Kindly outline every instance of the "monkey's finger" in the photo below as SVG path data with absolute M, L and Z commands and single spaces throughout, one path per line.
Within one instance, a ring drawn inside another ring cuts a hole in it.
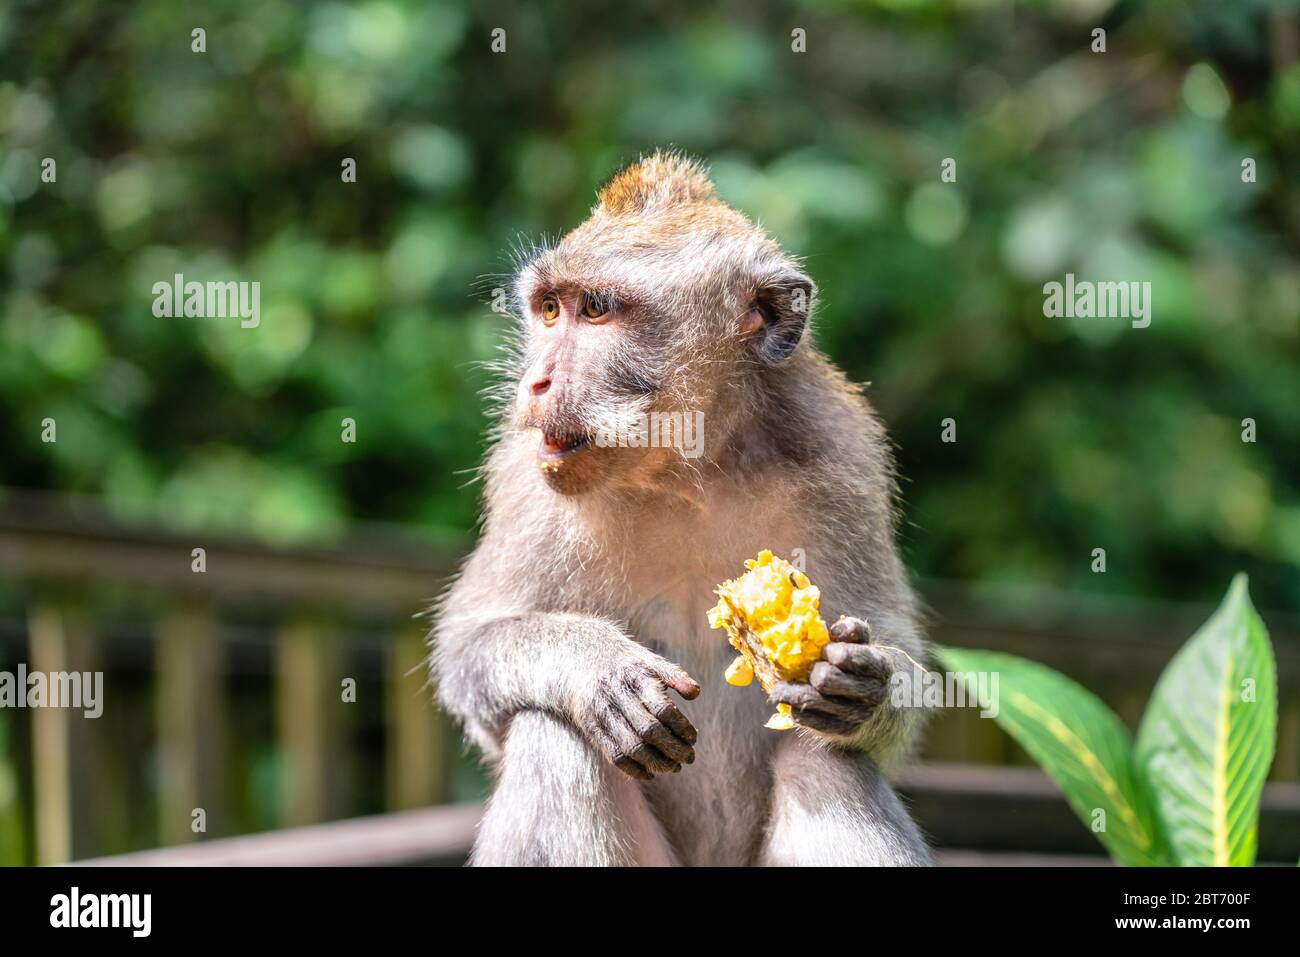
M 638 780 L 647 781 L 653 779 L 653 775 L 647 770 L 630 757 L 623 755 L 619 755 L 613 762 L 615 767 L 632 777 Z
M 693 746 L 698 738 L 698 733 L 692 724 L 668 697 L 660 687 L 651 687 L 642 701 L 648 711 L 688 746 Z
M 838 735 L 850 735 L 856 730 L 860 723 L 835 717 L 815 711 L 806 710 L 793 713 L 792 718 L 797 725 L 805 727 L 824 733 Z
M 625 723 L 617 712 L 611 711 L 602 712 L 598 719 L 598 728 L 595 733 L 609 751 L 611 763 L 634 778 L 649 780 L 653 778 L 653 773 L 634 752 L 641 743 L 629 736 Z
M 601 726 L 597 725 L 591 729 L 591 734 L 598 747 L 615 767 L 632 777 L 641 780 L 651 780 L 652 774 L 628 756 L 621 753 L 611 735 Z
M 854 617 L 843 616 L 828 629 L 833 640 L 837 642 L 867 643 L 871 642 L 873 635 L 869 623 L 862 619 Z
M 695 756 L 693 748 L 678 737 L 647 710 L 643 708 L 640 714 L 632 718 L 635 727 L 642 740 L 656 748 L 667 758 L 680 764 L 690 764 L 694 762 Z
M 825 661 L 845 672 L 869 678 L 873 678 L 883 683 L 887 682 L 893 670 L 892 664 L 882 649 L 878 646 L 839 642 L 831 642 L 823 647 L 822 656 Z
M 692 763 L 694 759 L 693 743 L 677 736 L 669 726 L 659 717 L 659 713 L 667 714 L 669 708 L 675 710 L 665 690 L 657 682 L 647 679 L 637 689 L 633 689 L 624 705 L 624 713 L 641 739 L 656 747 L 671 760 L 683 763 Z
M 687 700 L 692 700 L 699 695 L 701 687 L 685 670 L 676 665 L 665 661 L 653 669 L 655 674 Z
M 859 723 L 870 715 L 870 707 L 858 702 L 825 697 L 812 685 L 797 683 L 777 683 L 773 688 L 770 698 L 771 702 L 790 704 L 794 715 L 814 711 L 825 716 L 852 723 Z
M 772 703 L 782 703 L 797 707 L 806 707 L 824 700 L 819 692 L 809 684 L 790 682 L 779 682 L 773 685 L 769 698 Z
M 605 726 L 607 731 L 612 735 L 621 753 L 626 755 L 651 773 L 673 773 L 681 770 L 681 764 L 667 757 L 655 747 L 643 740 L 632 723 L 633 719 L 620 711 L 610 715 Z
M 885 687 L 882 682 L 874 678 L 861 677 L 844 671 L 826 661 L 819 661 L 814 664 L 810 676 L 810 682 L 822 695 L 843 698 L 874 705 L 881 704 L 885 695 Z

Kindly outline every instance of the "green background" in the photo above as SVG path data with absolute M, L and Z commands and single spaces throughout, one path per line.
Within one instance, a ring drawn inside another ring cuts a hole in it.
M 155 0 L 126 5 L 79 0 L 0 7 L 0 484 L 97 496 L 126 518 L 249 533 L 284 544 L 340 537 L 355 521 L 397 523 L 431 533 L 472 528 L 478 495 L 463 473 L 480 459 L 486 422 L 477 394 L 503 329 L 486 304 L 518 241 L 558 235 L 581 220 L 601 179 L 645 149 L 671 144 L 709 161 L 721 193 L 805 259 L 823 294 L 815 336 L 849 375 L 866 382 L 899 447 L 909 564 L 923 576 L 1215 601 L 1235 569 L 1247 570 L 1259 605 L 1300 611 L 1300 196 L 1296 191 L 1300 98 L 1295 6 L 1249 0 L 1157 3 L 825 2 L 806 4 L 530 4 L 215 2 L 196 7 Z M 154 318 L 151 285 L 174 275 L 262 282 L 262 325 L 253 332 L 230 320 Z M 1079 279 L 1151 281 L 1153 324 L 1044 318 L 1042 285 L 1072 271 Z M 357 444 L 339 442 L 343 416 L 357 420 Z M 358 183 L 340 182 L 342 158 L 357 159 Z M 1095 547 L 1107 549 L 1108 574 L 1089 572 Z M 40 160 L 57 159 L 57 183 L 40 182 Z M 39 441 L 44 417 L 57 419 L 59 442 Z M 939 442 L 944 418 L 957 420 L 958 443 Z M 191 29 L 207 29 L 207 53 L 191 52 Z M 939 182 L 945 157 L 957 159 L 957 183 Z M 490 31 L 506 29 L 507 53 L 491 53 Z M 791 29 L 806 29 L 807 53 L 791 52 Z M 1258 183 L 1241 182 L 1242 158 L 1256 160 Z M 1257 421 L 1258 443 L 1240 441 L 1244 417 Z M 1096 26 L 1107 29 L 1107 53 L 1089 50 Z

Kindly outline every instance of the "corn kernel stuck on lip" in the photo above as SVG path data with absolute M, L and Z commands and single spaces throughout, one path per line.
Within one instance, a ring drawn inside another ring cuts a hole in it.
M 720 601 L 708 614 L 711 627 L 725 629 L 731 644 L 740 654 L 726 670 L 727 683 L 745 687 L 757 676 L 766 693 L 779 681 L 805 682 L 829 638 L 827 627 L 819 612 L 820 592 L 799 569 L 765 549 L 754 559 L 746 560 L 747 573 L 721 584 L 716 591 Z M 781 704 L 765 726 L 782 731 L 794 726 L 789 705 Z

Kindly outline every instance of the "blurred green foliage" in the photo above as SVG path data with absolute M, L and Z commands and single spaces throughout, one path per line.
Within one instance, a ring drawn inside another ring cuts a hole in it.
M 557 234 L 581 219 L 600 180 L 641 151 L 669 143 L 708 159 L 722 194 L 806 260 L 823 293 L 815 331 L 821 346 L 869 389 L 900 448 L 909 560 L 921 574 L 1211 600 L 1238 567 L 1250 573 L 1261 605 L 1300 608 L 1300 156 L 1300 29 L 1294 2 L 854 2 L 618 5 L 415 2 L 314 3 L 220 0 L 195 8 L 160 0 L 123 4 L 68 0 L 0 7 L 0 484 L 100 495 L 125 516 L 247 531 L 281 542 L 339 534 L 356 520 L 404 523 L 431 530 L 472 528 L 478 493 L 465 479 L 482 452 L 481 360 L 492 357 L 502 324 L 484 305 L 515 240 Z M 262 282 L 262 325 L 254 332 L 224 320 L 154 318 L 151 285 L 174 275 Z M 1083 279 L 1152 281 L 1153 324 L 1044 318 L 1042 285 L 1069 272 Z M 1108 550 L 1108 575 L 1088 571 L 1094 547 Z M 357 444 L 339 442 L 343 416 L 356 418 Z M 957 183 L 939 182 L 943 158 L 957 159 Z M 943 418 L 957 420 L 958 443 L 940 443 Z M 357 159 L 358 183 L 341 182 L 342 158 Z M 58 443 L 40 442 L 43 418 L 58 421 Z M 57 183 L 40 182 L 42 158 L 57 160 Z M 207 30 L 207 53 L 191 52 L 192 28 Z M 806 29 L 807 53 L 791 52 L 791 29 Z M 507 52 L 491 52 L 490 31 L 506 29 Z M 1257 421 L 1258 443 L 1240 441 L 1245 417 Z M 1108 30 L 1105 54 L 1089 50 L 1097 26 Z M 1241 182 L 1244 157 L 1257 162 L 1257 183 Z

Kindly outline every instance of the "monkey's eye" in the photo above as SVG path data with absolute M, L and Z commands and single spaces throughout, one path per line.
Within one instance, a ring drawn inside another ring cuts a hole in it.
M 560 308 L 558 300 L 553 297 L 546 297 L 541 304 L 541 314 L 543 321 L 547 325 L 553 325 L 560 315 Z
M 608 310 L 600 300 L 593 296 L 585 297 L 582 313 L 587 319 L 598 319 L 605 315 Z

